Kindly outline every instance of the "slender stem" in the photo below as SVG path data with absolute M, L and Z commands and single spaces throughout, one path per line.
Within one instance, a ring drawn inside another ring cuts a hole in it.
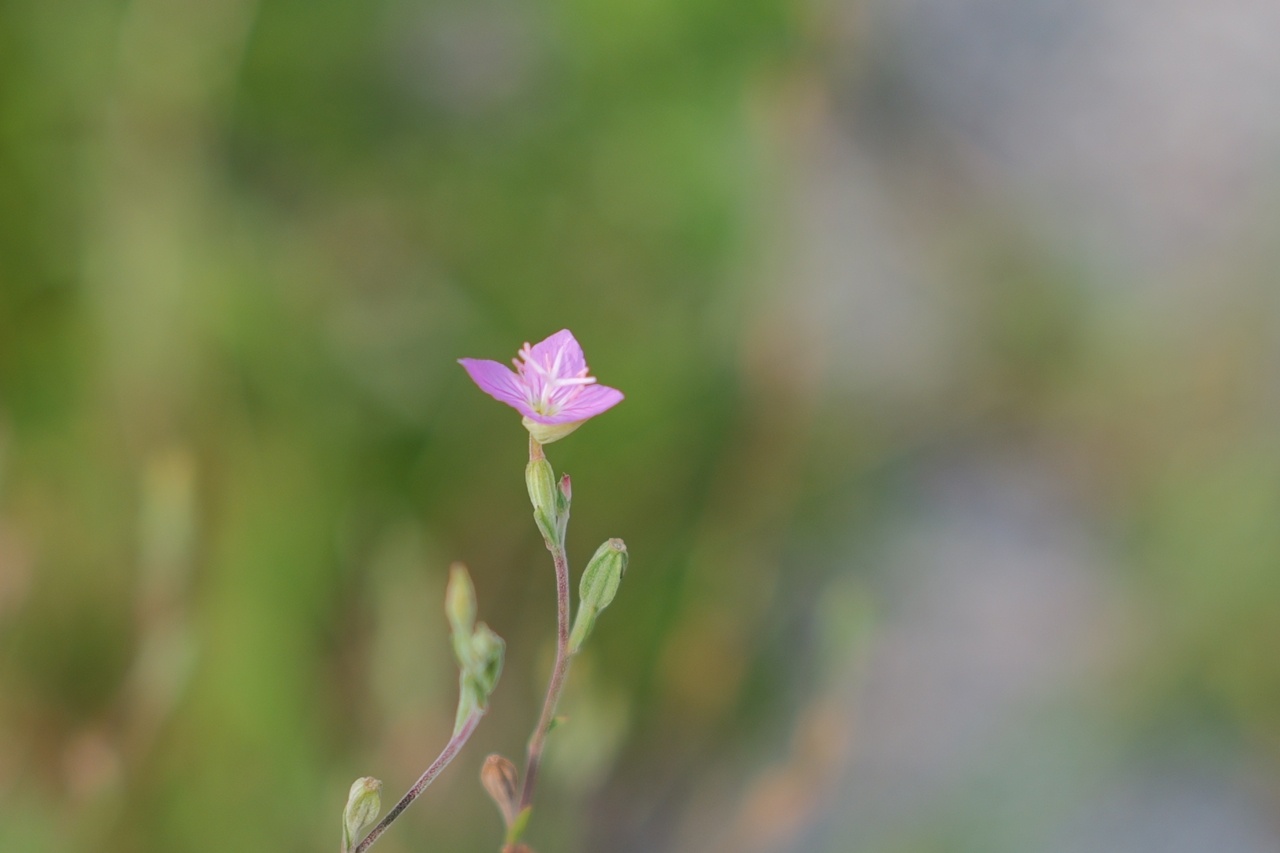
M 570 629 L 570 607 L 569 574 L 566 556 L 563 547 L 549 542 L 548 547 L 552 554 L 555 566 L 558 607 L 558 638 L 555 662 L 539 723 L 529 742 L 527 764 L 522 787 L 520 805 L 521 811 L 531 805 L 543 748 L 565 681 L 571 657 L 568 648 Z
M 477 709 L 470 713 L 462 726 L 450 740 L 442 752 L 397 804 L 361 842 L 357 845 L 352 853 L 364 853 L 420 794 L 429 786 L 434 779 L 450 762 L 466 742 L 478 724 L 484 712 Z

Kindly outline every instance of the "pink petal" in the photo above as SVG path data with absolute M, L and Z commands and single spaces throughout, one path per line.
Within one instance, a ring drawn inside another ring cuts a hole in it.
M 535 414 L 527 403 L 525 386 L 517 374 L 499 362 L 490 360 L 482 360 L 463 358 L 459 362 L 482 391 L 494 398 L 515 408 L 523 415 L 533 417 Z
M 585 358 L 581 347 L 571 332 L 565 328 L 531 347 L 531 355 L 541 366 L 556 366 L 554 376 L 559 377 L 575 377 L 586 368 Z M 559 364 L 555 365 L 558 357 Z
M 576 397 L 553 416 L 548 417 L 535 415 L 529 415 L 533 420 L 546 424 L 558 424 L 585 420 L 600 414 L 616 405 L 624 399 L 624 395 L 616 389 L 596 384 L 582 387 L 581 391 Z

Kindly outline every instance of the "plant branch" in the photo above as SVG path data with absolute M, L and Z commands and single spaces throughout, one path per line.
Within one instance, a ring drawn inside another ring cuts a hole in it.
M 434 779 L 450 762 L 470 737 L 485 712 L 476 708 L 469 715 L 438 757 L 394 807 L 363 840 L 354 849 L 353 853 L 364 853 L 403 812 L 431 783 Z

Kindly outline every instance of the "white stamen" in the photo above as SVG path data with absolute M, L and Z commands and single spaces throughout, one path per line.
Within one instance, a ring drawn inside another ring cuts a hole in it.
M 588 375 L 588 369 L 584 366 L 574 377 L 563 377 L 557 375 L 563 361 L 564 347 L 557 351 L 553 362 L 548 364 L 549 358 L 541 363 L 534 357 L 531 346 L 527 341 L 519 352 L 520 360 L 512 359 L 528 390 L 532 391 L 532 383 L 526 375 L 525 368 L 530 368 L 541 381 L 541 392 L 536 400 L 531 394 L 528 400 L 530 406 L 544 415 L 553 415 L 579 395 L 582 387 L 597 382 L 596 378 Z M 557 405 L 553 405 L 552 396 L 562 388 L 572 388 Z

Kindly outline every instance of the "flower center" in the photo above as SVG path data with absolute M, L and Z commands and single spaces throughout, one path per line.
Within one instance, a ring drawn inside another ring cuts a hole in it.
M 572 376 L 560 375 L 564 352 L 562 348 L 555 353 L 554 361 L 547 353 L 540 362 L 534 355 L 530 344 L 526 342 L 519 353 L 521 361 L 513 359 L 517 372 L 524 382 L 529 406 L 537 413 L 544 416 L 554 416 L 580 394 L 583 387 L 595 383 L 596 379 L 588 375 L 588 368 L 584 367 Z

